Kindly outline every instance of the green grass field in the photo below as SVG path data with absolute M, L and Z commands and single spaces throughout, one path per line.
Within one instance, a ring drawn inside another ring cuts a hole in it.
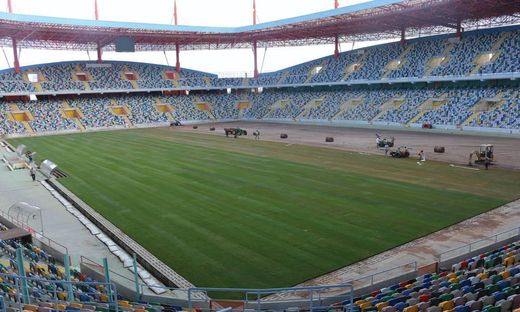
M 181 132 L 160 128 L 27 138 L 11 140 L 14 145 L 22 143 L 38 153 L 38 159 L 51 159 L 70 175 L 61 181 L 64 185 L 174 269 L 198 286 L 235 287 L 276 287 L 293 285 L 365 258 L 483 212 L 520 197 L 520 172 L 502 170 L 476 171 L 450 168 L 446 163 L 427 162 L 425 166 L 417 166 L 414 160 L 395 159 L 325 148 L 229 138 L 219 136 Z

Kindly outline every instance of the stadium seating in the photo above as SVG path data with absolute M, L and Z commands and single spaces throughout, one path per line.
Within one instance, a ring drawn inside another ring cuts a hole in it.
M 41 100 L 37 105 L 33 105 L 34 102 L 18 102 L 18 107 L 23 110 L 29 110 L 34 118 L 29 124 L 35 132 L 46 132 L 55 131 L 72 130 L 76 129 L 76 125 L 70 120 L 61 117 L 60 108 L 60 103 L 53 101 Z
M 455 264 L 451 271 L 423 275 L 416 278 L 398 283 L 355 298 L 353 306 L 347 301 L 335 305 L 336 307 L 342 306 L 346 309 L 352 307 L 354 311 L 409 312 L 424 311 L 428 312 L 445 311 L 466 312 L 475 311 L 498 312 L 517 311 L 520 307 L 520 242 L 518 241 L 495 250 L 478 255 Z
M 69 103 L 71 107 L 75 107 L 80 109 L 85 116 L 80 120 L 87 129 L 92 128 L 124 127 L 125 123 L 124 119 L 120 116 L 113 115 L 106 107 L 111 105 L 110 98 L 106 97 L 102 97 L 98 98 L 81 98 L 70 100 Z
M 7 93 L 40 91 L 33 84 L 24 79 L 24 73 L 31 71 L 42 73 L 41 91 L 80 91 L 88 88 L 95 90 L 165 89 L 180 88 L 190 88 L 201 89 L 214 87 L 225 88 L 229 87 L 266 86 L 321 83 L 347 81 L 376 81 L 390 79 L 398 79 L 421 78 L 427 76 L 439 77 L 452 76 L 456 77 L 480 74 L 511 73 L 520 72 L 520 60 L 517 56 L 520 52 L 520 30 L 516 28 L 467 32 L 460 40 L 453 35 L 445 35 L 412 39 L 403 44 L 395 42 L 340 53 L 337 57 L 332 55 L 310 61 L 270 73 L 261 73 L 258 78 L 219 78 L 213 74 L 184 68 L 174 79 L 167 79 L 164 72 L 176 70 L 170 66 L 139 63 L 108 61 L 102 66 L 87 65 L 93 62 L 73 62 L 44 64 L 23 68 L 21 73 L 17 74 L 9 70 L 0 71 L 0 90 Z M 89 73 L 92 79 L 85 84 L 74 77 L 73 73 L 78 70 Z M 129 71 L 137 74 L 135 84 L 125 78 L 124 73 Z M 440 61 L 431 63 L 435 58 Z
M 407 125 L 412 122 L 419 124 L 426 123 L 436 126 L 449 127 L 464 126 L 486 128 L 520 129 L 519 92 L 513 87 L 451 87 L 429 89 L 415 88 L 368 89 L 364 88 L 348 89 L 325 89 L 321 90 L 307 89 L 267 89 L 260 93 L 203 93 L 198 95 L 168 96 L 157 94 L 121 95 L 86 97 L 74 97 L 68 100 L 71 107 L 78 107 L 85 117 L 80 120 L 87 129 L 111 127 L 126 127 L 125 118 L 113 114 L 108 107 L 116 105 L 126 105 L 130 112 L 128 116 L 133 125 L 150 125 L 168 122 L 166 114 L 156 112 L 155 104 L 159 102 L 173 105 L 173 118 L 184 121 L 251 119 L 308 120 L 323 120 L 377 122 L 400 125 Z M 32 102 L 15 102 L 21 110 L 28 110 L 35 118 L 29 123 L 35 132 L 61 131 L 77 129 L 77 125 L 70 120 L 61 118 L 59 101 L 41 100 Z M 6 134 L 25 133 L 26 129 L 20 123 L 9 121 L 6 114 L 10 109 L 7 102 L 0 102 L 0 132 Z M 474 108 L 482 99 L 498 98 L 496 107 L 475 111 Z M 438 98 L 445 100 L 444 104 L 435 108 L 424 108 L 423 104 L 428 100 Z M 240 114 L 237 104 L 241 100 L 252 104 Z M 209 103 L 209 111 L 198 110 L 196 103 Z M 393 105 L 391 101 L 396 101 L 399 105 Z
M 154 98 L 145 96 L 123 96 L 119 97 L 111 97 L 115 100 L 120 104 L 124 104 L 129 108 L 131 113 L 129 117 L 133 124 L 146 125 L 164 122 L 168 121 L 167 117 L 163 114 L 158 113 L 154 106 Z
M 44 81 L 41 82 L 42 89 L 46 91 L 76 90 L 85 90 L 83 83 L 72 78 L 75 68 L 74 64 L 65 63 L 63 64 L 54 64 L 51 66 L 43 66 L 39 67 L 40 71 L 44 77 Z

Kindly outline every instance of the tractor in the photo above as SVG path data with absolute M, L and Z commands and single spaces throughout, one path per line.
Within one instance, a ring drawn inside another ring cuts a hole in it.
M 399 146 L 396 151 L 391 151 L 390 154 L 393 158 L 408 158 L 410 155 L 410 153 L 407 147 L 405 146 Z
M 227 137 L 230 135 L 234 136 L 234 138 L 237 138 L 238 136 L 247 135 L 247 131 L 243 129 L 239 128 L 226 128 L 224 129 L 225 133 L 226 137 Z
M 482 164 L 486 162 L 487 159 L 490 163 L 494 162 L 494 146 L 490 144 L 481 144 L 479 150 L 472 151 L 469 155 L 469 161 L 468 165 L 471 166 L 473 165 L 473 156 L 475 156 L 474 164 Z
M 384 148 L 387 144 L 388 146 L 389 147 L 393 147 L 394 145 L 395 138 L 393 137 L 386 137 L 378 141 L 378 147 Z

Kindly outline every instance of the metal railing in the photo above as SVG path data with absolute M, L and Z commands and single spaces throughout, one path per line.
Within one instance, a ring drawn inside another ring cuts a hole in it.
M 517 236 L 520 238 L 520 227 L 501 232 L 488 237 L 465 244 L 464 245 L 447 250 L 441 253 L 437 256 L 438 262 L 442 262 L 451 259 L 467 254 L 471 253 L 471 252 L 491 245 Z
M 257 311 L 274 310 L 278 310 L 282 309 L 276 304 L 283 304 L 283 309 L 287 309 L 288 304 L 295 308 L 304 308 L 312 311 L 313 309 L 330 307 L 332 303 L 325 302 L 326 299 L 334 299 L 333 303 L 349 301 L 347 311 L 351 311 L 353 301 L 354 287 L 350 284 L 339 284 L 336 285 L 300 287 L 282 288 L 258 289 L 236 288 L 211 288 L 197 287 L 187 289 L 188 301 L 188 311 L 191 311 L 194 306 L 202 310 L 206 310 L 205 305 L 208 311 L 213 311 L 211 304 L 212 300 L 207 296 L 207 292 L 230 293 L 245 295 L 243 300 L 227 300 L 223 301 L 215 300 L 220 305 L 222 309 L 229 309 L 233 307 L 232 303 L 243 306 L 239 310 Z M 288 299 L 283 297 L 278 301 L 271 300 L 267 301 L 261 298 L 271 294 L 286 295 L 297 294 L 296 298 Z M 332 290 L 337 290 L 343 294 L 326 296 L 324 293 Z M 207 299 L 199 300 L 201 299 L 194 300 L 194 294 L 204 294 Z M 347 300 L 341 300 L 342 297 Z
M 33 227 L 26 223 L 21 220 L 15 218 L 11 216 L 4 211 L 0 210 L 0 215 L 4 218 L 18 227 L 23 229 L 30 233 L 32 237 L 41 243 L 45 245 L 58 251 L 63 254 L 68 254 L 68 248 L 52 239 L 35 230 Z
M 25 304 L 35 303 L 41 301 L 41 297 L 35 297 L 30 294 L 24 298 L 24 290 L 22 289 L 24 282 L 37 290 L 46 289 L 45 298 L 51 301 L 67 303 L 72 302 L 77 298 L 79 299 L 80 294 L 88 295 L 96 299 L 101 293 L 107 296 L 107 302 L 100 300 L 98 301 L 113 305 L 116 312 L 118 312 L 119 308 L 117 302 L 117 290 L 116 285 L 112 283 L 96 282 L 80 282 L 61 280 L 52 280 L 20 276 L 15 274 L 8 274 L 0 273 L 2 287 L 8 287 L 16 291 L 8 293 L 7 298 L 11 295 L 11 302 L 22 311 Z M 5 307 L 9 300 L 2 297 L 2 301 L 3 311 L 5 311 Z M 75 298 L 69 298 L 67 290 L 69 288 L 73 289 L 72 293 Z M 88 292 L 89 287 L 96 292 Z M 68 297 L 60 297 L 60 294 L 64 294 Z M 105 291 L 96 290 L 99 288 Z
M 355 286 L 357 288 L 372 286 L 390 279 L 394 278 L 410 273 L 416 273 L 418 269 L 418 265 L 416 261 L 413 261 L 381 271 L 351 280 L 348 283 Z

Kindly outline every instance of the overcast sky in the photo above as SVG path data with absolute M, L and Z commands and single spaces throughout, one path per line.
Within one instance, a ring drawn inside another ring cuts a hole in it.
M 252 0 L 177 0 L 178 18 L 179 25 L 216 26 L 242 26 L 252 24 Z M 141 22 L 165 24 L 173 24 L 173 0 L 98 0 L 100 20 Z M 233 74 L 252 72 L 253 64 L 252 52 L 249 48 L 240 50 L 208 51 L 181 51 L 181 66 L 214 73 Z M 13 13 L 87 19 L 94 19 L 94 0 L 12 0 Z M 257 22 L 265 22 L 327 10 L 334 8 L 334 0 L 257 0 Z M 333 46 L 312 46 L 308 47 L 259 49 L 258 65 L 262 73 L 273 71 L 333 53 Z M 86 51 L 39 51 L 23 49 L 20 56 L 20 65 L 26 65 L 71 60 L 88 60 L 89 56 Z M 145 62 L 175 65 L 175 51 L 168 51 L 165 58 L 164 52 L 126 53 L 105 52 L 103 56 L 104 60 L 124 60 Z M 8 61 L 1 55 L 0 69 L 12 67 L 12 50 L 4 48 Z M 368 0 L 339 0 L 340 7 L 364 2 Z M 0 10 L 7 12 L 7 0 L 0 0 Z M 341 46 L 342 51 L 352 49 L 352 42 Z M 96 59 L 95 51 L 90 51 L 90 59 Z M 356 43 L 355 48 L 367 45 Z

